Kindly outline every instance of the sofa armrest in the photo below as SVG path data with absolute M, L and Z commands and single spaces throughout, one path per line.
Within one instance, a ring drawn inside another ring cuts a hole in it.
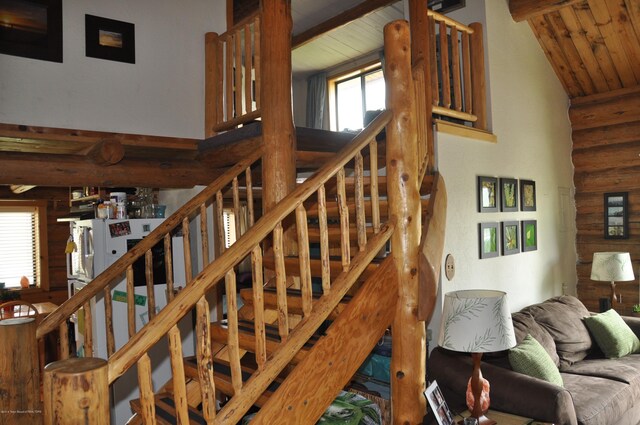
M 481 369 L 483 375 L 489 382 L 491 386 L 490 394 L 491 408 L 510 413 L 560 425 L 578 425 L 571 395 L 566 389 L 486 362 L 482 362 Z M 428 361 L 429 379 L 437 381 L 447 401 L 455 408 L 461 408 L 465 403 L 465 395 L 468 381 L 473 368 L 470 356 L 445 350 L 437 346 L 432 352 Z
M 635 334 L 637 336 L 640 338 L 640 317 L 628 316 L 621 316 L 625 322 L 632 330 Z

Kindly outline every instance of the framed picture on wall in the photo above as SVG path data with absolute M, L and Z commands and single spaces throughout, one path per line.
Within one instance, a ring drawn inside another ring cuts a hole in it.
M 498 223 L 479 223 L 479 255 L 480 259 L 492 258 L 499 256 L 499 236 Z
M 134 24 L 86 14 L 85 17 L 85 32 L 86 56 L 103 59 L 128 63 L 135 63 L 135 28 Z
M 507 178 L 500 178 L 501 207 L 501 211 L 506 212 L 513 212 L 518 211 L 518 183 L 517 179 Z
M 62 0 L 12 0 L 0 2 L 0 53 L 16 56 L 45 60 L 55 62 L 62 62 Z
M 520 238 L 519 225 L 518 221 L 507 221 L 502 223 L 502 227 L 501 231 L 502 235 L 502 255 L 507 255 L 516 254 L 520 252 Z
M 521 211 L 536 211 L 536 190 L 535 181 L 529 180 L 520 180 L 520 191 Z
M 521 240 L 522 247 L 522 251 L 525 252 L 537 250 L 538 239 L 537 236 L 537 220 L 525 220 L 521 222 L 522 239 Z
M 480 212 L 498 212 L 498 202 L 499 192 L 498 179 L 494 177 L 478 176 L 477 182 L 478 210 Z
M 604 237 L 607 239 L 625 239 L 629 238 L 628 219 L 628 192 L 619 192 L 615 193 L 604 193 Z

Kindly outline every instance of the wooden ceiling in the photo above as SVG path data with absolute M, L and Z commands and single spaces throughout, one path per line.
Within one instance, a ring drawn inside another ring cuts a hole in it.
M 570 98 L 574 98 L 636 87 L 640 84 L 640 0 L 510 0 L 509 7 L 515 22 L 527 21 L 538 39 L 546 55 Z

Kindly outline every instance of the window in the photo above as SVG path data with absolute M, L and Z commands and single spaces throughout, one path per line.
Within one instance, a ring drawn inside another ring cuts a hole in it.
M 377 63 L 334 79 L 330 81 L 330 94 L 335 100 L 332 112 L 332 130 L 345 131 L 358 131 L 365 127 L 365 112 L 385 109 L 385 85 L 383 73 L 380 63 Z
M 20 282 L 23 276 L 27 278 L 30 286 L 37 286 L 48 290 L 48 275 L 46 221 L 46 201 L 0 201 L 0 282 L 4 282 L 6 288 L 21 287 Z

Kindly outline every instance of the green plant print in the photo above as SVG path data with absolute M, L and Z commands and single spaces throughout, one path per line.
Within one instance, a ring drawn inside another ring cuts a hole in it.
M 506 226 L 505 229 L 505 241 L 506 249 L 509 250 L 513 250 L 518 248 L 517 230 L 517 226 Z
M 484 230 L 483 239 L 484 251 L 485 253 L 496 252 L 497 250 L 497 233 L 495 228 L 488 228 Z
M 533 224 L 526 224 L 525 227 L 525 240 L 524 242 L 527 247 L 531 247 L 536 245 L 536 231 L 535 227 L 537 227 Z

